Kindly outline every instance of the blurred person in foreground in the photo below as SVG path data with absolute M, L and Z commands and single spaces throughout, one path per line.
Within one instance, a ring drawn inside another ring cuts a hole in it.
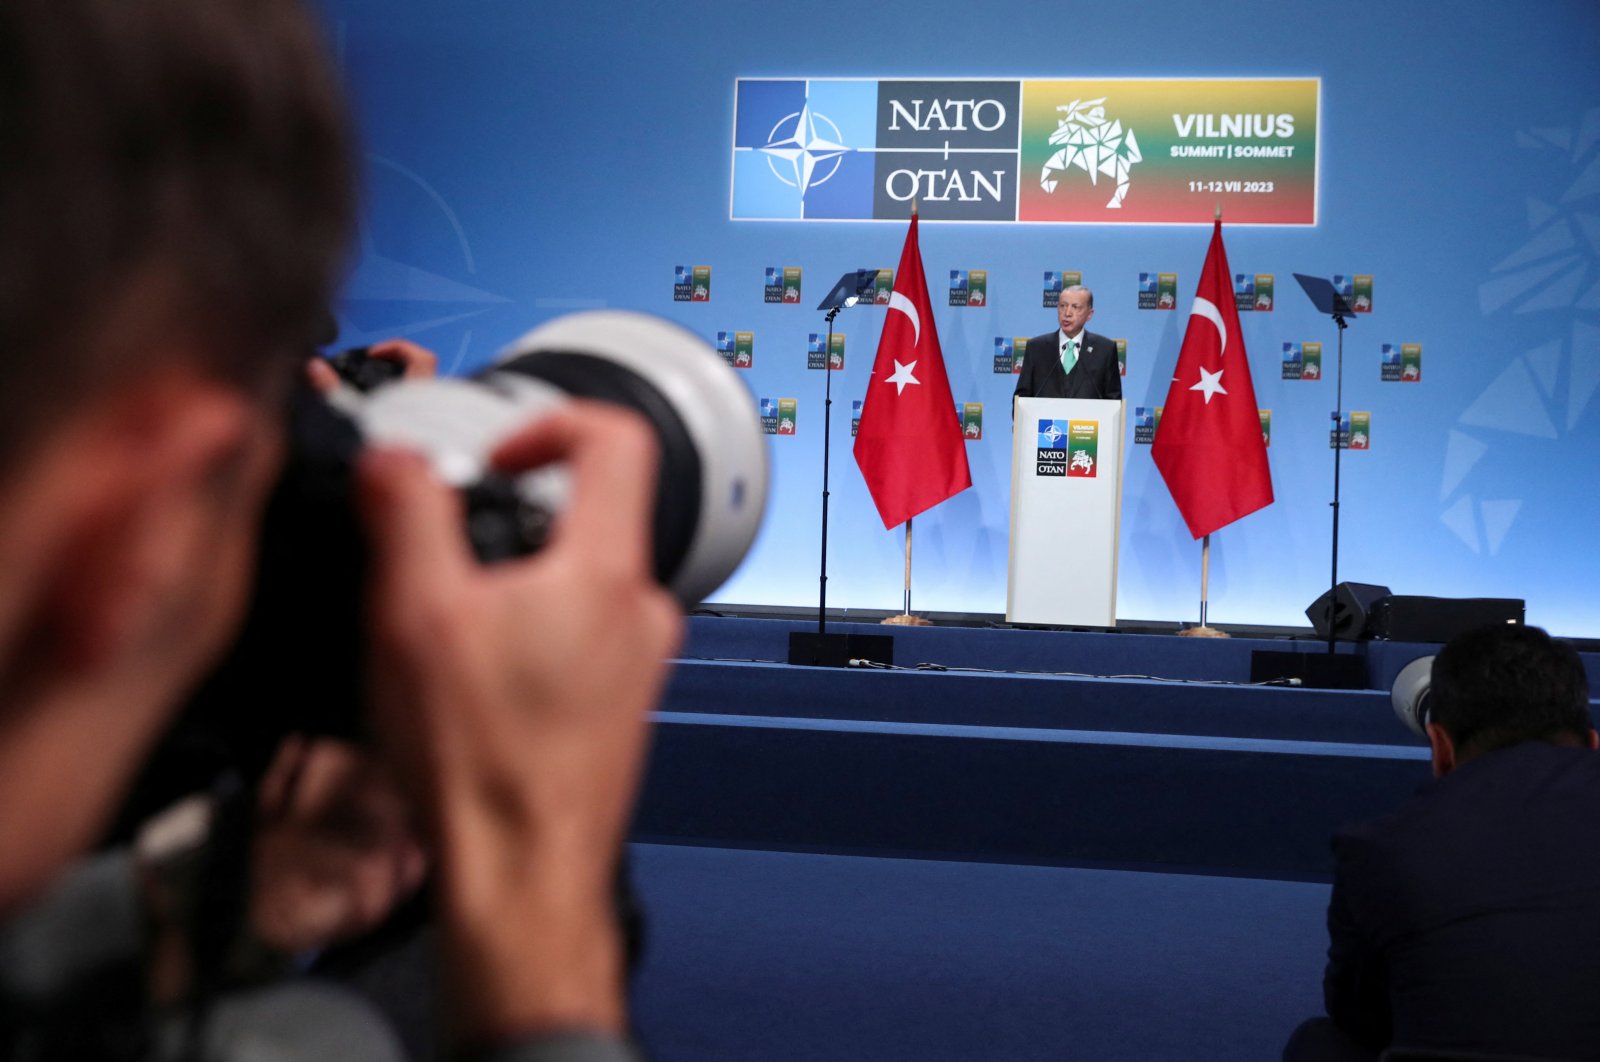
M 1324 990 L 1328 1018 L 1302 1024 L 1284 1052 L 1286 1061 L 1372 1058 L 1387 1048 L 1501 1053 L 1521 1057 L 1568 1059 L 1600 1057 L 1600 1008 L 1594 1004 L 1600 971 L 1600 767 L 1583 663 L 1572 647 L 1533 627 L 1497 625 L 1467 633 L 1448 644 L 1433 662 L 1427 728 L 1434 779 L 1393 814 L 1344 830 L 1335 837 L 1336 871 L 1328 915 L 1330 943 Z
M 55 944 L 32 957 L 110 967 L 117 948 L 171 972 L 181 999 L 183 957 L 155 956 L 161 921 L 131 898 L 139 873 L 93 881 L 71 866 L 104 829 L 141 758 L 235 632 L 248 593 L 262 507 L 284 453 L 284 403 L 332 295 L 352 222 L 352 168 L 343 108 L 313 23 L 293 0 L 8 0 L 0 9 L 0 625 L 0 919 L 22 919 L 74 888 L 96 894 L 53 929 Z M 456 497 L 433 480 L 419 456 L 369 452 L 359 470 L 359 502 L 370 540 L 368 720 L 435 858 L 446 1013 L 460 1051 L 492 1059 L 626 1059 L 622 962 L 611 898 L 612 875 L 646 744 L 646 716 L 680 627 L 672 601 L 650 581 L 646 543 L 653 474 L 649 431 L 629 415 L 577 402 L 503 444 L 495 461 L 508 472 L 560 459 L 572 470 L 573 495 L 547 548 L 532 558 L 484 569 L 470 559 Z M 307 990 L 240 1034 L 289 1044 L 272 1057 L 379 1057 L 358 1011 Z M 207 1056 L 250 1057 L 209 1036 Z M 158 1037 L 128 1050 L 160 1052 Z

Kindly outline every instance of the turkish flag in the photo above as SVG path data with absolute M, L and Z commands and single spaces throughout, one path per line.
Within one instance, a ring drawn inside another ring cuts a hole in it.
M 1215 225 L 1175 371 L 1152 445 L 1151 454 L 1192 535 L 1197 539 L 1271 503 L 1274 499 L 1267 454 L 1218 218 Z
M 918 245 L 918 218 L 913 215 L 899 264 L 854 443 L 854 455 L 886 528 L 893 528 L 971 485 L 964 440 L 943 362 Z

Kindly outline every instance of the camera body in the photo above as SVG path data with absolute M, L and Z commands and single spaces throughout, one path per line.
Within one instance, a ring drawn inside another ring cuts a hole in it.
M 179 730 L 230 750 L 229 756 L 246 771 L 263 764 L 284 734 L 294 732 L 358 738 L 363 734 L 364 596 L 368 555 L 354 506 L 353 472 L 357 456 L 367 443 L 404 446 L 424 454 L 438 478 L 462 491 L 466 516 L 464 532 L 480 562 L 494 563 L 535 552 L 558 521 L 567 496 L 567 473 L 557 465 L 508 478 L 489 469 L 489 455 L 506 436 L 576 397 L 632 408 L 653 427 L 659 446 L 660 468 L 652 522 L 653 570 L 657 580 L 689 608 L 722 583 L 741 562 L 761 524 L 768 476 L 766 445 L 754 404 L 743 382 L 704 340 L 666 321 L 640 314 L 605 310 L 556 319 L 512 344 L 489 369 L 470 379 L 399 380 L 364 395 L 344 390 L 330 401 L 306 390 L 293 405 L 289 460 L 269 502 L 261 539 L 256 589 L 241 635 L 179 721 Z
M 327 358 L 329 365 L 343 382 L 361 393 L 371 393 L 386 384 L 399 380 L 404 374 L 404 365 L 400 361 L 388 358 L 372 357 L 368 347 L 357 347 L 344 350 Z

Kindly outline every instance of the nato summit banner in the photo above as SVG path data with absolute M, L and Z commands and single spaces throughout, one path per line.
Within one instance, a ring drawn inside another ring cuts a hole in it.
M 734 220 L 903 221 L 914 198 L 924 219 L 948 221 L 1125 224 L 1208 223 L 1220 201 L 1230 224 L 1315 225 L 1317 214 L 1319 78 L 1003 80 L 737 79 L 730 214 Z

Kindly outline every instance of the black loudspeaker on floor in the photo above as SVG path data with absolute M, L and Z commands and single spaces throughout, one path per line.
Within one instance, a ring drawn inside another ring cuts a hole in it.
M 1335 639 L 1354 640 L 1361 638 L 1366 631 L 1370 612 L 1378 601 L 1390 595 L 1390 589 L 1385 586 L 1352 582 L 1342 582 L 1319 597 L 1305 610 L 1319 637 L 1330 637 L 1330 623 Z M 1332 604 L 1330 619 L 1330 600 Z

